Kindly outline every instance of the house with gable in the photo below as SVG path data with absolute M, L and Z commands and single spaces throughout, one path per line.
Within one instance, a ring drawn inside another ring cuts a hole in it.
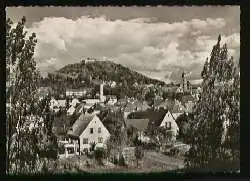
M 70 105 L 74 107 L 75 107 L 80 103 L 78 99 L 76 98 L 75 98 L 71 101 Z
M 172 140 L 175 141 L 179 131 L 179 128 L 175 121 L 176 120 L 172 113 L 170 111 L 166 110 L 155 111 L 149 110 L 151 111 L 135 112 L 128 115 L 128 119 L 147 119 L 149 120 L 148 124 L 148 128 L 146 131 L 150 131 L 148 129 L 154 129 L 158 127 L 165 127 L 167 130 L 172 131 Z
M 59 109 L 59 105 L 58 101 L 54 98 L 52 97 L 50 101 L 50 110 L 54 110 L 52 111 L 57 112 L 61 109 Z
M 99 117 L 94 114 L 81 114 L 80 116 L 75 122 L 71 128 L 68 132 L 68 135 L 72 141 L 73 142 L 78 145 L 78 148 L 80 152 L 85 151 L 90 151 L 91 148 L 94 147 L 94 149 L 99 148 L 106 148 L 106 143 L 110 136 L 110 134 L 106 127 L 103 124 L 99 118 Z
M 175 119 L 173 115 L 169 110 L 165 115 L 160 125 L 160 127 L 165 127 L 170 131 L 172 132 L 172 140 L 175 141 L 177 136 L 178 136 L 179 132 L 179 128 L 175 120 L 176 120 L 176 117 Z
M 57 99 L 59 108 L 65 108 L 66 106 L 66 100 L 64 99 L 60 99 L 62 100 L 58 100 Z

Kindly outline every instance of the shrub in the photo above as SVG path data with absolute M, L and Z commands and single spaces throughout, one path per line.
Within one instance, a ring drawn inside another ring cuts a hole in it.
M 102 161 L 102 159 L 106 158 L 106 153 L 104 149 L 99 148 L 94 151 L 94 155 L 95 159 L 100 163 L 98 164 L 103 164 Z

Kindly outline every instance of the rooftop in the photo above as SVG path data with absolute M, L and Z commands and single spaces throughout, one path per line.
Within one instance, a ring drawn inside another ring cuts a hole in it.
M 125 122 L 127 126 L 127 127 L 131 126 L 135 128 L 139 131 L 145 131 L 147 129 L 149 121 L 149 119 L 126 119 Z
M 95 115 L 83 114 L 80 115 L 80 116 L 75 122 L 72 127 L 72 130 L 70 130 L 69 129 L 68 134 L 76 137 L 79 137 L 86 128 L 91 120 L 93 119 Z

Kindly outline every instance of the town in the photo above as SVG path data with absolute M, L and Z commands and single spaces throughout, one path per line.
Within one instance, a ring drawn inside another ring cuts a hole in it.
M 240 7 L 209 7 L 71 7 L 12 7 L 7 9 L 6 30 L 6 151 L 6 173 L 13 174 L 114 173 L 136 173 L 169 172 L 181 173 L 196 172 L 231 172 L 240 171 L 240 32 Z
M 57 137 L 59 147 L 58 158 L 62 159 L 69 158 L 76 156 L 85 156 L 84 166 L 90 165 L 92 156 L 96 151 L 106 153 L 108 149 L 108 155 L 99 155 L 102 165 L 109 165 L 111 168 L 120 163 L 120 165 L 135 168 L 143 167 L 142 157 L 135 152 L 140 148 L 141 155 L 147 152 L 149 160 L 153 163 L 158 165 L 159 170 L 168 168 L 175 169 L 183 168 L 184 166 L 182 159 L 190 147 L 185 141 L 185 134 L 188 124 L 188 120 L 192 113 L 195 102 L 198 101 L 201 89 L 198 85 L 192 86 L 185 76 L 185 71 L 180 76 L 180 81 L 173 85 L 157 86 L 150 84 L 139 85 L 137 82 L 131 86 L 143 88 L 145 97 L 152 89 L 154 96 L 151 102 L 144 99 L 139 100 L 134 97 L 126 97 L 118 99 L 116 95 L 104 95 L 104 89 L 108 84 L 112 87 L 116 87 L 116 81 L 109 82 L 93 80 L 98 85 L 95 96 L 91 91 L 95 91 L 90 87 L 86 87 L 79 89 L 66 89 L 64 95 L 56 96 L 61 99 L 54 99 L 51 87 L 40 87 L 38 91 L 39 99 L 43 99 L 46 96 L 50 95 L 50 111 L 53 116 L 53 126 L 52 130 Z M 39 126 L 44 126 L 43 119 L 36 123 L 32 122 L 28 125 L 30 131 Z M 170 163 L 163 161 L 170 158 L 178 160 Z M 116 144 L 118 137 L 122 140 Z M 121 133 L 126 131 L 126 135 Z M 148 162 L 145 166 L 149 167 Z

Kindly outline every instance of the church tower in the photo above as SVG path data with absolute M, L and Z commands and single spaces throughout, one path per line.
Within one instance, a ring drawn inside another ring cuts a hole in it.
M 185 83 L 186 82 L 185 78 L 186 80 L 185 73 L 183 70 L 182 77 L 182 84 L 183 92 L 185 92 L 186 88 Z

